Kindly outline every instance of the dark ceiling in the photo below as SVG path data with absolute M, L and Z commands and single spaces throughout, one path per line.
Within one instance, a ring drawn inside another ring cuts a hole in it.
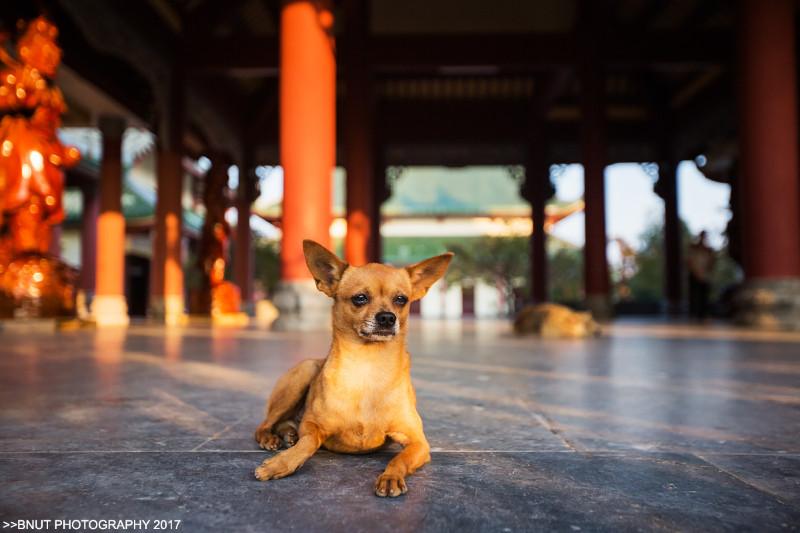
M 440 157 L 440 164 L 506 162 L 523 157 L 531 106 L 544 109 L 551 159 L 563 163 L 578 158 L 580 111 L 580 67 L 587 55 L 605 71 L 610 160 L 654 160 L 667 122 L 676 157 L 690 157 L 714 140 L 733 136 L 734 81 L 732 73 L 735 3 L 724 0 L 403 0 L 367 0 L 365 4 L 348 0 L 334 3 L 337 42 L 345 42 L 358 26 L 360 8 L 364 10 L 366 45 L 358 49 L 374 80 L 376 135 L 390 163 L 405 164 Z M 101 89 L 158 132 L 164 111 L 163 87 L 178 69 L 186 82 L 189 147 L 195 151 L 214 148 L 237 152 L 248 146 L 264 164 L 277 158 L 277 100 L 279 0 L 140 0 L 133 2 L 98 2 L 90 0 L 9 0 L 0 9 L 0 24 L 12 33 L 17 20 L 45 12 L 60 26 L 65 65 Z M 340 75 L 339 94 L 346 92 L 347 71 L 354 64 L 340 45 L 337 60 Z

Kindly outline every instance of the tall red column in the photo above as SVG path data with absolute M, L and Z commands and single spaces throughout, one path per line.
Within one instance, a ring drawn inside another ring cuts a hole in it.
M 153 240 L 153 256 L 151 264 L 151 286 L 150 313 L 155 317 L 163 320 L 169 325 L 177 325 L 183 322 L 185 318 L 184 290 L 182 256 L 182 205 L 183 175 L 182 161 L 183 155 L 183 138 L 185 111 L 185 88 L 182 66 L 176 61 L 170 81 L 167 115 L 168 119 L 162 126 L 158 145 L 157 162 L 157 196 L 155 234 Z
M 239 183 L 236 195 L 237 223 L 234 242 L 234 279 L 241 292 L 242 303 L 245 310 L 250 310 L 252 302 L 253 260 L 252 236 L 250 226 L 251 209 L 252 203 L 255 199 L 255 185 L 256 179 L 252 153 L 247 147 L 239 169 Z
M 529 256 L 530 268 L 530 298 L 533 302 L 540 303 L 547 301 L 548 297 L 546 237 L 544 226 L 546 201 L 550 193 L 550 181 L 542 117 L 537 113 L 531 120 L 528 144 L 528 159 L 526 171 L 526 177 L 522 192 L 524 197 L 531 204 L 532 232 L 530 238 Z
M 744 266 L 747 277 L 751 279 L 793 277 L 800 275 L 800 249 L 798 205 L 798 153 L 796 59 L 795 48 L 795 2 L 791 0 L 744 0 L 741 5 L 740 46 L 740 132 L 741 148 Z
M 586 61 L 581 70 L 582 113 L 581 138 L 584 172 L 585 228 L 584 267 L 585 290 L 587 306 L 598 319 L 608 319 L 611 314 L 609 295 L 609 276 L 606 252 L 607 242 L 605 223 L 605 180 L 604 176 L 607 154 L 605 101 L 605 79 L 601 68 L 596 61 Z
M 386 172 L 387 170 L 382 145 L 379 134 L 373 144 L 374 148 L 373 167 L 373 183 L 371 203 L 371 209 L 372 217 L 370 221 L 369 257 L 371 262 L 383 262 L 383 244 L 381 234 L 382 219 L 381 208 L 382 204 L 390 197 L 391 192 L 387 183 Z
M 800 328 L 800 192 L 798 158 L 796 30 L 795 26 L 796 4 L 793 0 L 741 0 L 739 8 L 739 67 L 741 182 L 740 192 L 742 215 L 742 257 L 747 283 L 741 296 L 739 320 L 759 326 Z
M 346 197 L 347 219 L 347 231 L 345 243 L 345 258 L 350 264 L 359 265 L 379 260 L 370 253 L 374 249 L 370 241 L 376 238 L 372 233 L 372 219 L 376 216 L 374 212 L 373 143 L 372 125 L 373 101 L 370 66 L 366 61 L 367 13 L 366 0 L 348 0 L 344 5 L 347 17 L 347 25 L 342 44 L 343 54 L 345 58 L 345 79 L 344 126 L 345 164 L 347 172 L 347 192 Z
M 330 246 L 331 200 L 332 173 L 335 163 L 335 98 L 336 72 L 332 32 L 333 16 L 329 2 L 298 0 L 284 3 L 281 14 L 280 61 L 280 155 L 284 173 L 284 191 L 282 225 L 283 236 L 281 252 L 282 280 L 305 280 L 311 277 L 306 266 L 302 249 L 302 239 L 312 239 L 325 246 Z
M 666 301 L 667 313 L 674 316 L 680 312 L 682 295 L 681 296 L 683 263 L 682 259 L 680 223 L 678 208 L 677 177 L 677 165 L 672 161 L 666 160 L 659 163 L 659 174 L 657 191 L 664 201 L 664 297 Z
M 82 186 L 82 200 L 83 204 L 81 224 L 81 260 L 80 287 L 87 296 L 87 300 L 91 300 L 94 294 L 96 281 L 97 221 L 99 214 L 99 196 L 95 186 L 91 184 Z
M 284 172 L 284 187 L 281 253 L 281 282 L 275 291 L 274 302 L 281 314 L 272 327 L 287 330 L 319 329 L 328 327 L 330 319 L 330 301 L 317 291 L 304 259 L 302 241 L 309 238 L 329 248 L 332 201 L 332 175 L 335 163 L 336 141 L 336 68 L 332 33 L 333 19 L 330 1 L 293 0 L 284 2 L 281 13 L 280 94 L 280 157 Z
M 96 278 L 95 295 L 92 305 L 92 312 L 98 326 L 126 326 L 129 321 L 124 290 L 125 286 L 125 221 L 122 211 L 122 139 L 125 128 L 124 120 L 113 117 L 102 117 L 99 124 L 102 136 L 103 150 L 100 172 L 100 213 L 97 221 L 96 262 Z
M 160 300 L 159 316 L 169 325 L 179 325 L 184 316 L 184 300 L 181 240 L 182 236 L 182 207 L 181 203 L 183 179 L 181 154 L 171 150 L 163 149 L 158 152 L 157 179 L 157 193 L 156 230 L 158 237 L 153 244 L 159 248 L 154 255 L 155 263 L 152 267 L 157 270 L 157 277 L 161 282 L 160 292 L 155 295 L 156 301 Z

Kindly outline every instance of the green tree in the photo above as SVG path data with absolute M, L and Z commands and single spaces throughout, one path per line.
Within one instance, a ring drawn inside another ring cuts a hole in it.
M 580 305 L 583 299 L 583 254 L 581 249 L 561 247 L 550 251 L 548 269 L 549 299 L 554 302 L 575 306 Z
M 663 298 L 665 268 L 663 224 L 655 221 L 645 229 L 640 239 L 641 245 L 635 256 L 635 274 L 626 281 L 629 292 L 628 299 L 639 302 L 660 302 Z M 739 281 L 741 277 L 739 266 L 730 258 L 726 247 L 717 252 L 717 260 L 711 277 L 712 289 L 712 300 L 718 298 L 721 292 Z M 682 265 L 677 265 L 681 272 L 684 299 L 688 297 L 685 264 L 687 250 L 692 237 L 687 227 L 681 220 Z
M 277 241 L 272 241 L 262 239 L 255 241 L 255 279 L 262 284 L 263 289 L 268 297 L 272 295 L 280 278 L 280 243 Z
M 487 236 L 467 244 L 455 242 L 448 245 L 448 249 L 454 252 L 456 259 L 450 268 L 446 279 L 451 283 L 458 282 L 463 283 L 467 280 L 481 280 L 498 288 L 510 304 L 510 313 L 514 314 L 516 296 L 520 293 L 527 294 L 529 255 L 527 237 L 506 236 L 499 237 Z
M 732 259 L 728 253 L 727 245 L 723 249 L 717 252 L 717 260 L 714 266 L 711 277 L 712 282 L 712 299 L 716 300 L 720 298 L 724 291 L 741 282 L 743 276 L 740 266 Z
M 641 247 L 635 254 L 635 274 L 626 282 L 629 293 L 625 299 L 641 302 L 659 302 L 663 299 L 664 273 L 664 245 L 663 224 L 653 223 L 646 228 L 640 237 Z
M 530 293 L 529 282 L 529 237 L 497 237 L 487 236 L 466 244 L 462 242 L 450 243 L 447 248 L 456 253 L 455 259 L 448 272 L 447 279 L 449 283 L 460 283 L 481 280 L 502 290 L 507 301 L 512 302 L 511 313 L 515 311 L 514 305 L 519 296 L 525 297 Z M 581 249 L 555 245 L 551 242 L 548 251 L 548 271 L 549 297 L 551 301 L 572 305 L 580 305 L 583 298 L 583 258 Z

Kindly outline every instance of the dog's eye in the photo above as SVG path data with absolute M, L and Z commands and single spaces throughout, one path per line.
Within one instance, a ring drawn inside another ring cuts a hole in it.
M 361 306 L 365 305 L 369 302 L 369 298 L 366 294 L 360 293 L 351 298 L 352 303 L 357 306 Z
M 394 304 L 395 304 L 399 306 L 403 306 L 408 302 L 408 298 L 404 295 L 397 295 L 393 300 Z

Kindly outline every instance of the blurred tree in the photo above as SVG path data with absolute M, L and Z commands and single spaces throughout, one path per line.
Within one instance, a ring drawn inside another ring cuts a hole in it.
M 644 303 L 659 302 L 663 299 L 664 271 L 664 243 L 663 224 L 655 223 L 647 227 L 640 237 L 641 247 L 635 254 L 635 272 L 627 281 L 627 295 L 626 299 Z
M 741 269 L 737 262 L 733 260 L 728 252 L 728 246 L 717 252 L 717 258 L 711 278 L 712 287 L 711 294 L 712 301 L 718 300 L 733 287 L 741 283 L 743 276 Z
M 583 254 L 581 249 L 561 247 L 553 251 L 549 254 L 548 276 L 550 301 L 575 306 L 581 305 L 583 300 Z
M 445 279 L 450 283 L 462 282 L 466 280 L 481 280 L 499 289 L 509 304 L 509 312 L 512 316 L 516 310 L 516 299 L 519 294 L 527 294 L 527 288 L 529 267 L 528 246 L 529 241 L 528 237 L 506 236 L 498 237 L 486 236 L 468 244 L 455 242 L 449 244 L 447 248 L 455 253 L 455 258 Z
M 644 230 L 640 238 L 641 246 L 635 257 L 635 273 L 627 280 L 628 300 L 643 303 L 660 302 L 663 298 L 664 268 L 664 248 L 663 225 L 655 221 Z M 712 276 L 712 300 L 716 299 L 725 291 L 741 279 L 740 268 L 730 257 L 726 247 L 717 252 L 717 259 Z M 686 250 L 692 238 L 687 226 L 681 220 L 681 240 L 683 247 L 685 261 Z M 685 275 L 685 264 L 678 266 Z M 685 286 L 683 292 L 685 299 L 687 294 Z M 687 277 L 682 274 L 682 278 Z
M 466 279 L 470 282 L 481 280 L 500 289 L 508 301 L 518 303 L 529 294 L 529 237 L 494 237 L 486 236 L 474 241 L 451 243 L 447 246 L 456 256 L 446 276 L 447 283 L 463 283 Z M 551 242 L 548 251 L 549 300 L 578 307 L 583 299 L 583 261 L 582 250 Z M 515 307 L 509 311 L 513 314 Z
M 255 280 L 260 283 L 267 297 L 271 297 L 280 278 L 280 245 L 279 241 L 272 241 L 260 239 L 255 241 Z
M 528 251 L 529 241 L 527 237 L 486 237 L 447 243 L 446 248 L 454 252 L 456 256 L 446 276 L 447 283 L 461 283 L 481 280 L 501 290 L 507 300 L 512 303 L 511 314 L 514 310 L 515 295 L 528 295 L 529 260 Z M 624 287 L 615 286 L 615 297 L 624 296 L 625 301 L 638 303 L 657 304 L 663 300 L 664 266 L 663 243 L 663 225 L 655 221 L 644 230 L 640 239 L 641 245 L 635 253 Z M 583 251 L 579 248 L 575 248 L 550 240 L 548 252 L 548 267 L 549 299 L 554 302 L 580 307 L 583 301 Z M 718 258 L 712 278 L 713 288 L 712 295 L 716 299 L 741 278 L 738 266 L 723 249 L 719 251 Z M 681 231 L 684 250 L 691 238 L 688 228 L 681 221 Z M 684 265 L 680 265 L 681 271 L 685 271 Z

